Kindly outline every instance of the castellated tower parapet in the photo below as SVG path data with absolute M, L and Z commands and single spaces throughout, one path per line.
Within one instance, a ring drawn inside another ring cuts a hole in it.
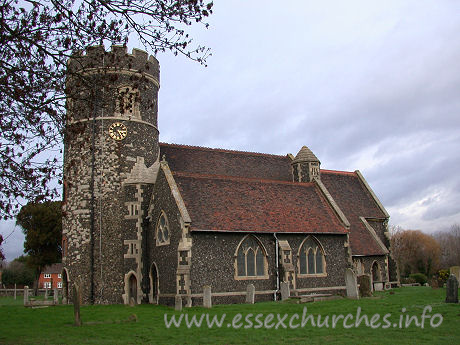
M 158 91 L 159 87 L 159 64 L 155 57 L 150 56 L 144 51 L 134 48 L 131 55 L 127 53 L 127 48 L 123 46 L 112 46 L 111 51 L 105 51 L 104 46 L 93 46 L 87 48 L 85 53 L 80 52 L 72 56 L 68 62 L 68 80 L 67 84 L 68 98 L 68 116 L 73 117 L 67 120 L 73 121 L 86 117 L 89 113 L 84 109 L 95 104 L 87 104 L 90 98 L 98 103 L 98 108 L 103 109 L 107 112 L 113 112 L 130 116 L 139 116 L 139 113 L 131 114 L 131 105 L 144 107 L 140 113 L 145 116 L 147 121 L 154 120 L 152 116 L 157 110 L 156 97 L 147 91 L 149 87 Z M 138 104 L 139 92 L 141 88 L 148 93 L 143 95 L 143 101 Z M 118 102 L 111 102 L 114 98 Z
M 147 52 L 134 48 L 132 54 L 128 54 L 126 46 L 111 46 L 111 51 L 107 52 L 103 46 L 91 46 L 87 48 L 85 53 L 81 52 L 76 53 L 69 61 L 68 65 L 71 71 L 78 71 L 82 69 L 98 68 L 102 66 L 116 68 L 118 69 L 123 68 L 140 72 L 145 72 L 158 79 L 159 75 L 159 64 L 157 60 L 154 56 L 149 56 Z
M 159 164 L 158 121 L 159 62 L 142 50 L 135 49 L 128 55 L 126 47 L 112 46 L 111 51 L 107 51 L 101 46 L 87 48 L 86 52 L 73 55 L 68 61 L 66 130 L 64 148 L 64 205 L 63 232 L 64 294 L 70 294 L 72 283 L 80 283 L 84 303 L 141 303 L 145 296 L 143 285 L 148 286 L 148 277 L 145 273 L 143 254 L 145 245 L 144 232 L 147 203 L 152 192 Z

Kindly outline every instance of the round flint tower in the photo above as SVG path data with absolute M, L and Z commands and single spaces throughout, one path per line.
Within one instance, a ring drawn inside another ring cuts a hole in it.
M 140 303 L 147 293 L 143 289 L 146 278 L 143 273 L 144 223 L 149 195 L 152 191 L 157 169 L 159 152 L 157 119 L 159 80 L 159 62 L 144 51 L 134 49 L 131 55 L 127 53 L 126 47 L 115 46 L 107 53 L 102 46 L 88 48 L 84 54 L 72 56 L 68 64 L 67 99 L 67 110 L 64 158 L 63 278 L 65 295 L 69 293 L 73 283 L 81 285 L 83 303 Z

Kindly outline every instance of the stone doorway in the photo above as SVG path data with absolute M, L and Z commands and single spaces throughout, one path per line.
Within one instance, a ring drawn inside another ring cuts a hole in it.
M 69 295 L 69 278 L 66 267 L 64 268 L 61 273 L 62 279 L 62 303 L 64 304 L 68 304 L 70 296 Z
M 381 282 L 382 280 L 381 272 L 379 264 L 376 262 L 374 262 L 372 266 L 372 278 L 373 282 Z
M 135 275 L 133 274 L 131 274 L 129 278 L 129 282 L 128 299 L 128 303 L 131 304 L 137 304 L 137 279 Z
M 150 303 L 157 304 L 159 303 L 159 280 L 158 271 L 157 267 L 155 263 L 152 263 L 150 271 L 150 281 L 151 285 L 150 296 Z

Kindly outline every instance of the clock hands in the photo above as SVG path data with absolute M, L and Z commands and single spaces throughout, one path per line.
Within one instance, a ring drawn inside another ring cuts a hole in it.
M 109 136 L 116 140 L 121 140 L 125 138 L 127 134 L 127 130 L 126 126 L 122 123 L 116 122 L 117 123 L 113 123 L 109 128 Z

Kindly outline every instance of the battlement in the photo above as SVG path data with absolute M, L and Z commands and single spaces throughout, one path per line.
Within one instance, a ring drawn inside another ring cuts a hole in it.
M 129 70 L 135 72 L 149 74 L 159 81 L 159 62 L 155 57 L 142 50 L 134 48 L 132 54 L 128 54 L 126 46 L 113 45 L 110 51 L 106 51 L 104 46 L 88 46 L 85 52 L 81 51 L 73 55 L 68 62 L 68 69 L 70 73 L 79 73 L 90 70 L 93 71 L 97 69 L 120 70 Z

